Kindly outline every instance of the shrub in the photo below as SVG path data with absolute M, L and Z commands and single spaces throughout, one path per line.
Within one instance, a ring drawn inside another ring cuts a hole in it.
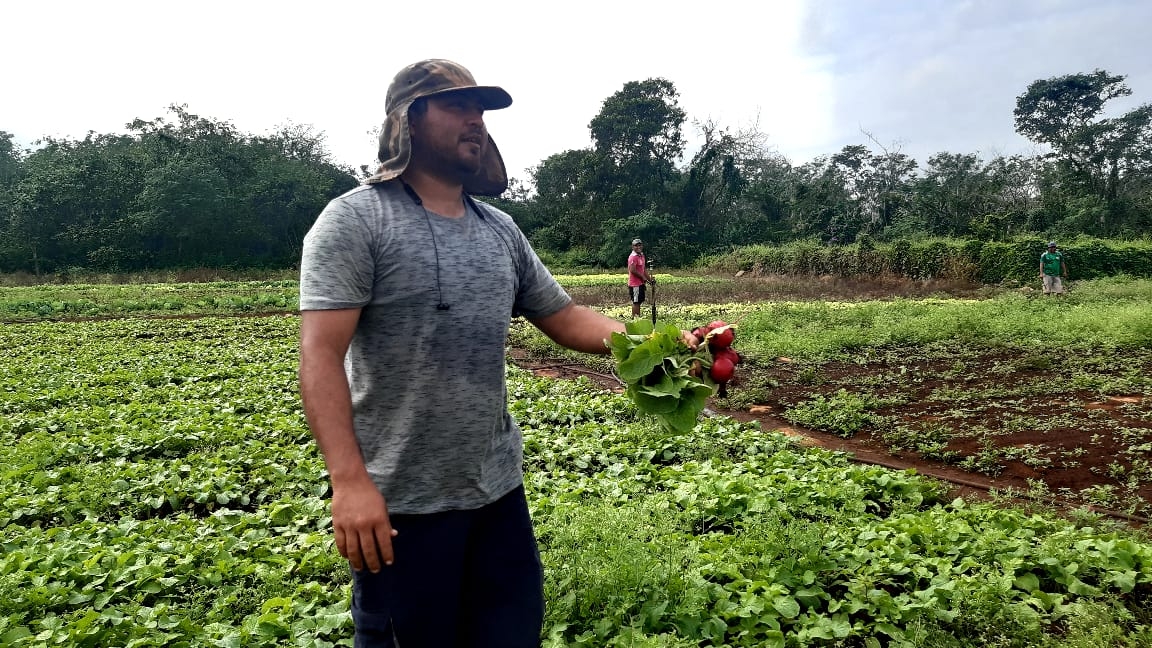
M 989 241 L 946 239 L 933 239 L 915 242 L 900 238 L 888 245 L 878 245 L 865 237 L 852 246 L 826 247 L 814 241 L 799 241 L 780 246 L 755 245 L 736 248 L 729 253 L 701 257 L 696 267 L 728 273 L 743 270 L 769 274 L 858 276 L 890 273 L 914 279 L 940 278 L 977 281 L 985 283 L 1032 282 L 1037 279 L 1039 256 L 1045 251 L 1047 240 L 1033 236 L 1007 241 Z M 1070 279 L 1092 279 L 1111 276 L 1152 277 L 1152 241 L 1127 242 L 1081 237 L 1060 246 L 1068 262 Z

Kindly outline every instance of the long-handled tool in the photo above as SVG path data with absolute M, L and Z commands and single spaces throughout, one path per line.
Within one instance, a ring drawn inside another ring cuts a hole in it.
M 657 320 L 656 286 L 655 281 L 651 283 L 652 294 L 651 303 L 651 318 L 653 327 L 655 328 Z

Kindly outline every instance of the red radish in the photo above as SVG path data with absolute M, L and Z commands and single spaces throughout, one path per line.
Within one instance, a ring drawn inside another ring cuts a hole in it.
M 714 330 L 718 328 L 724 327 L 729 325 L 727 323 L 721 320 L 717 320 L 708 324 L 706 327 L 709 331 Z
M 740 354 L 730 347 L 716 350 L 713 354 L 714 358 L 724 358 L 729 360 L 734 365 L 738 365 L 741 361 Z
M 734 341 L 734 331 L 731 326 L 726 325 L 712 331 L 709 341 L 709 345 L 715 349 L 727 349 Z
M 734 365 L 731 360 L 725 357 L 719 357 L 714 359 L 710 371 L 710 376 L 715 382 L 723 384 L 728 382 L 732 377 L 734 373 Z

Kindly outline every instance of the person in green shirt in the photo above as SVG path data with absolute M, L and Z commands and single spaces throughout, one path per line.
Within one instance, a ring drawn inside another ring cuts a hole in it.
M 1043 292 L 1047 295 L 1061 295 L 1064 291 L 1062 279 L 1067 277 L 1067 266 L 1055 242 L 1049 242 L 1046 252 L 1041 255 L 1040 262 L 1040 273 L 1043 284 Z

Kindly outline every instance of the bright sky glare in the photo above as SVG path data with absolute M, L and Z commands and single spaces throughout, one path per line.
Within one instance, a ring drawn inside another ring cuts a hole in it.
M 132 119 L 163 117 L 169 104 L 187 104 L 190 112 L 232 123 L 243 132 L 261 135 L 284 123 L 308 124 L 323 132 L 335 160 L 351 166 L 373 165 L 376 148 L 369 132 L 382 121 L 385 91 L 394 73 L 409 62 L 435 57 L 454 59 L 470 69 L 480 84 L 502 85 L 515 99 L 510 109 L 488 113 L 487 120 L 512 176 L 527 179 L 527 169 L 553 153 L 591 146 L 588 125 L 606 98 L 630 81 L 662 76 L 675 84 L 689 120 L 710 120 L 735 129 L 758 126 L 771 147 L 797 164 L 852 144 L 898 148 L 924 164 L 933 152 L 996 154 L 1031 153 L 1035 147 L 1012 131 L 1014 100 L 1032 80 L 1102 68 L 1125 76 L 1135 95 L 1117 104 L 1121 109 L 1152 101 L 1152 41 L 1144 34 L 1152 19 L 1152 2 L 1137 0 L 738 0 L 713 3 L 639 0 L 554 3 L 521 1 L 398 3 L 334 0 L 322 3 L 293 0 L 203 0 L 195 4 L 130 0 L 36 2 L 17 0 L 4 5 L 0 55 L 6 63 L 0 125 L 26 147 L 42 136 L 81 138 L 86 132 L 119 133 Z M 690 123 L 684 128 L 691 147 L 695 130 Z

